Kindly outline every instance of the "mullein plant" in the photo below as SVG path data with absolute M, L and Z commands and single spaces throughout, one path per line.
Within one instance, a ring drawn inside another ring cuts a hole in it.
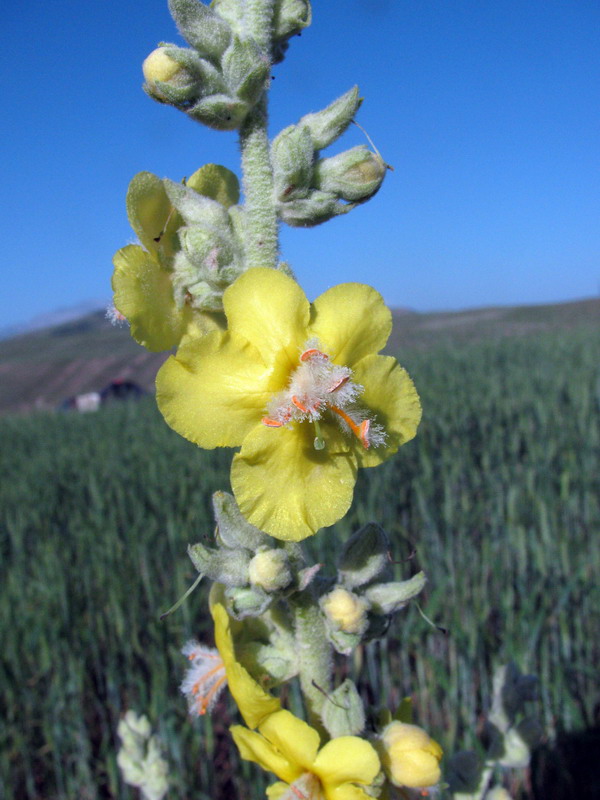
M 237 447 L 231 466 L 231 492 L 217 492 L 213 499 L 216 526 L 213 546 L 195 544 L 188 551 L 199 576 L 211 580 L 210 609 L 214 621 L 216 649 L 192 640 L 183 647 L 190 666 L 182 685 L 193 716 L 208 713 L 227 686 L 244 722 L 230 730 L 242 758 L 255 762 L 275 777 L 267 793 L 271 800 L 354 800 L 434 795 L 440 787 L 442 750 L 429 734 L 412 722 L 408 702 L 397 709 L 367 709 L 352 680 L 334 684 L 334 656 L 350 657 L 364 643 L 384 636 L 393 617 L 424 589 L 423 572 L 401 581 L 393 580 L 388 536 L 377 523 L 366 524 L 341 547 L 335 576 L 322 576 L 319 565 L 309 565 L 299 542 L 341 519 L 350 508 L 358 469 L 377 467 L 415 436 L 422 412 L 412 379 L 393 357 L 381 355 L 391 331 L 392 316 L 376 289 L 355 282 L 334 286 L 310 304 L 287 264 L 279 259 L 278 225 L 310 227 L 352 211 L 378 192 L 388 168 L 379 154 L 363 145 L 334 155 L 322 155 L 352 123 L 362 101 L 356 86 L 320 111 L 305 115 L 270 140 L 267 131 L 267 99 L 272 66 L 283 60 L 290 38 L 311 24 L 310 0 L 213 0 L 209 7 L 198 0 L 169 0 L 170 11 L 189 48 L 162 42 L 142 64 L 147 95 L 214 129 L 239 132 L 242 184 L 226 167 L 206 163 L 180 183 L 145 172 L 134 176 L 127 193 L 127 214 L 139 241 L 115 253 L 113 282 L 115 314 L 128 320 L 135 341 L 153 351 L 176 349 L 157 374 L 157 402 L 168 425 L 201 448 Z M 276 688 L 297 679 L 303 694 L 306 720 L 282 706 Z M 145 755 L 130 742 L 130 754 L 121 758 L 140 787 Z

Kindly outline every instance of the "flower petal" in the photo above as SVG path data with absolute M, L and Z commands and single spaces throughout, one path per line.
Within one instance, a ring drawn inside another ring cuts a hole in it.
M 181 435 L 207 449 L 221 446 L 239 446 L 247 432 L 255 426 L 273 391 L 269 373 L 256 350 L 247 340 L 228 332 L 223 333 L 216 331 L 200 338 L 188 338 L 183 342 L 176 355 L 169 358 L 158 372 L 156 381 L 158 406 L 168 424 Z
M 385 346 L 392 329 L 392 317 L 380 294 L 370 286 L 358 283 L 345 283 L 333 287 L 318 297 L 313 304 L 310 328 L 311 334 L 317 337 L 321 345 L 335 362 L 351 367 L 367 354 L 377 353 Z
M 306 330 L 310 314 L 310 306 L 300 286 L 291 278 L 280 271 L 269 268 L 253 268 L 242 274 L 224 293 L 223 302 L 230 329 L 248 339 L 260 352 L 265 362 L 270 364 L 279 357 L 282 351 L 286 353 L 289 369 L 297 365 L 301 349 L 307 337 Z
M 268 800 L 279 800 L 285 793 L 289 788 L 289 784 L 282 782 L 277 782 L 273 784 L 266 788 L 266 793 Z
M 291 762 L 281 753 L 263 736 L 240 725 L 233 725 L 230 730 L 242 758 L 257 763 L 264 769 L 273 773 L 286 783 L 290 783 L 297 779 L 302 773 L 302 769 L 297 765 Z
M 331 525 L 343 516 L 351 505 L 356 475 L 356 457 L 349 449 L 342 433 L 331 426 L 327 427 L 326 448 L 317 452 L 314 447 L 314 427 L 308 423 L 299 423 L 290 428 L 272 428 L 259 424 L 245 438 L 240 452 L 234 458 L 231 471 L 231 485 L 241 511 L 251 524 L 279 539 L 290 541 L 299 541 L 313 534 L 322 527 Z
M 166 350 L 178 344 L 192 318 L 192 310 L 187 306 L 180 310 L 176 305 L 169 273 L 161 267 L 157 259 L 138 245 L 129 245 L 117 251 L 113 259 L 115 268 L 112 279 L 115 306 L 127 319 L 131 328 L 131 334 L 138 343 L 152 351 Z
M 332 789 L 330 788 L 326 790 L 326 794 L 327 800 L 372 800 L 373 796 L 369 794 L 358 786 L 348 783 L 346 783 Z
M 210 606 L 215 626 L 215 642 L 225 666 L 229 689 L 239 709 L 241 714 L 249 728 L 256 728 L 267 716 L 280 710 L 281 706 L 279 700 L 268 693 L 256 682 L 236 658 L 229 616 L 224 606 L 218 602 Z
M 318 775 L 325 786 L 335 786 L 348 782 L 360 783 L 370 785 L 380 770 L 380 762 L 376 752 L 372 745 L 365 740 L 355 736 L 342 736 L 331 740 L 320 750 L 314 762 L 313 771 Z
M 259 726 L 260 733 L 282 754 L 299 769 L 299 774 L 306 771 L 311 771 L 320 745 L 320 738 L 318 732 L 305 722 L 286 710 L 282 710 L 269 716 Z M 288 780 L 280 775 L 284 780 Z
M 356 448 L 359 467 L 377 466 L 397 451 L 400 446 L 413 438 L 421 418 L 421 407 L 418 395 L 414 385 L 408 374 L 393 357 L 373 355 L 368 355 L 355 365 L 353 379 L 364 387 L 364 391 L 360 398 L 360 404 L 369 409 L 376 417 L 376 422 L 384 428 L 387 435 L 386 444 L 366 450 L 358 444 Z

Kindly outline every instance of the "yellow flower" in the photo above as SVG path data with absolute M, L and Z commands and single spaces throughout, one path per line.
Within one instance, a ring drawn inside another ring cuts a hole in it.
M 383 730 L 381 738 L 382 762 L 386 773 L 394 785 L 412 788 L 425 788 L 438 783 L 441 777 L 441 771 L 439 765 L 442 755 L 442 750 L 438 743 L 431 739 L 425 731 L 418 726 L 397 721 L 393 721 Z
M 232 624 L 237 624 L 229 616 L 220 599 L 222 587 L 214 583 L 210 598 L 210 608 L 215 626 L 215 642 L 224 665 L 229 689 L 247 725 L 251 728 L 255 728 L 271 714 L 280 710 L 281 706 L 279 700 L 264 690 L 251 676 L 248 672 L 236 658 L 232 630 Z
M 270 800 L 305 797 L 311 800 L 369 800 L 370 796 L 360 786 L 368 787 L 372 784 L 380 769 L 379 759 L 372 745 L 359 737 L 344 736 L 333 739 L 320 748 L 320 737 L 316 730 L 286 710 L 282 710 L 266 717 L 255 733 L 241 726 L 232 726 L 231 731 L 242 758 L 258 763 L 264 769 L 274 773 L 281 781 L 272 785 L 267 791 Z
M 299 541 L 342 518 L 351 504 L 358 468 L 379 465 L 415 434 L 421 413 L 418 395 L 408 375 L 392 357 L 376 355 L 385 345 L 391 331 L 391 314 L 380 295 L 371 287 L 355 283 L 341 284 L 325 292 L 311 306 L 297 283 L 280 271 L 256 267 L 241 275 L 222 296 L 229 330 L 182 343 L 176 356 L 169 358 L 157 375 L 157 403 L 168 424 L 183 436 L 205 448 L 242 446 L 232 461 L 231 482 L 238 505 L 249 522 L 279 539 Z

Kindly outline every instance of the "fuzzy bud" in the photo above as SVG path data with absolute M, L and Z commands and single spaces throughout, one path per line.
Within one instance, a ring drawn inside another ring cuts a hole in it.
M 295 199 L 290 202 L 280 202 L 278 206 L 278 213 L 281 220 L 293 227 L 311 227 L 323 223 L 336 216 L 346 214 L 354 208 L 354 204 L 344 204 L 333 194 L 316 190 L 311 192 L 308 197 Z
M 230 586 L 245 586 L 249 583 L 248 574 L 248 568 L 251 557 L 247 551 L 240 549 L 219 548 L 218 550 L 208 548 L 201 544 L 188 546 L 188 554 L 198 572 L 216 582 Z
M 304 127 L 308 128 L 315 150 L 320 150 L 327 147 L 343 134 L 353 119 L 362 102 L 357 86 L 355 86 L 324 109 L 318 112 L 310 113 L 302 117 L 298 123 L 298 127 Z
M 362 634 L 368 626 L 367 611 L 369 606 L 366 600 L 342 587 L 336 587 L 320 600 L 321 608 L 327 619 L 336 629 L 348 634 Z
M 237 620 L 241 620 L 247 617 L 257 617 L 262 615 L 267 609 L 271 603 L 273 597 L 268 594 L 258 587 L 241 587 L 229 587 L 225 592 L 225 599 L 229 613 Z
M 321 719 L 331 737 L 360 735 L 365 726 L 365 713 L 363 703 L 355 685 L 351 680 L 346 679 L 343 683 L 328 695 L 321 712 Z
M 405 607 L 407 603 L 421 592 L 426 582 L 425 573 L 419 572 L 410 579 L 406 581 L 375 584 L 365 591 L 365 596 L 371 605 L 372 611 L 379 614 L 392 614 Z
M 303 198 L 307 197 L 312 178 L 314 152 L 311 138 L 307 128 L 292 125 L 280 132 L 271 144 L 271 158 L 274 174 L 275 196 L 279 201 L 287 203 L 297 198 Z
M 339 560 L 338 573 L 339 580 L 346 588 L 351 589 L 362 586 L 370 582 L 384 571 L 390 565 L 389 552 L 389 540 L 383 528 L 375 523 L 368 523 L 350 537 L 343 549 Z
M 252 40 L 241 40 L 235 36 L 223 57 L 222 66 L 224 79 L 232 95 L 252 106 L 256 103 L 264 91 L 270 70 L 270 64 Z
M 182 49 L 169 46 L 165 46 L 155 49 L 145 60 L 142 66 L 145 82 L 144 89 L 152 98 L 162 103 L 168 103 L 184 109 L 198 100 L 202 92 L 198 72 L 185 63 L 187 59 L 178 58 L 176 54 Z
M 311 23 L 312 15 L 311 6 L 309 0 L 276 0 L 273 24 L 273 51 L 272 55 L 273 63 L 278 63 L 282 60 L 288 45 L 287 41 L 293 36 L 298 34 Z
M 380 739 L 380 752 L 384 769 L 389 779 L 395 786 L 413 788 L 425 788 L 438 783 L 441 777 L 440 763 L 442 755 L 441 747 L 422 729 L 415 725 L 392 721 L 382 732 Z
M 213 494 L 212 500 L 218 538 L 229 548 L 242 547 L 254 551 L 272 541 L 272 539 L 247 521 L 240 511 L 234 498 L 231 494 L 222 491 L 218 491 Z
M 249 111 L 249 106 L 244 102 L 225 94 L 216 94 L 202 99 L 186 112 L 190 117 L 216 130 L 228 131 L 238 129 Z
M 251 560 L 249 566 L 249 577 L 251 585 L 257 586 L 267 592 L 275 592 L 285 588 L 291 583 L 292 578 L 287 553 L 282 549 L 270 549 L 258 552 Z
M 201 56 L 205 56 L 217 64 L 231 41 L 231 29 L 228 23 L 207 6 L 198 0 L 169 0 L 169 10 L 181 34 L 186 40 Z
M 162 800 L 169 788 L 168 773 L 168 765 L 162 757 L 160 745 L 156 737 L 151 735 L 151 730 L 148 720 L 144 715 L 139 717 L 132 711 L 128 711 L 118 725 L 118 734 L 122 741 L 122 745 L 117 756 L 117 762 L 122 772 L 125 782 L 140 789 L 141 795 L 145 800 Z
M 364 145 L 360 145 L 338 155 L 320 160 L 315 164 L 313 179 L 314 186 L 319 189 L 336 195 L 340 198 L 347 201 L 362 202 L 373 196 L 379 189 L 383 181 L 387 168 L 380 156 L 372 152 Z

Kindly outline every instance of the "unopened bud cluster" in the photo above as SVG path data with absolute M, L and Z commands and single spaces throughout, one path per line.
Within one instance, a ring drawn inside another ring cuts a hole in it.
M 320 151 L 334 142 L 348 128 L 362 101 L 358 94 L 358 88 L 354 87 L 322 111 L 305 115 L 299 122 L 284 129 L 272 142 L 271 151 L 277 209 L 280 219 L 292 226 L 313 226 L 339 215 L 347 213 L 358 204 L 367 200 L 377 192 L 383 181 L 387 167 L 380 156 L 362 145 L 331 157 L 320 158 Z
M 248 523 L 239 510 L 233 496 L 224 492 L 216 492 L 212 498 L 216 522 L 216 547 L 208 547 L 203 544 L 190 545 L 189 555 L 198 572 L 215 582 L 225 586 L 224 599 L 229 612 L 236 620 L 263 615 L 273 602 L 295 590 L 300 590 L 306 586 L 306 572 L 300 550 L 294 545 L 278 546 L 279 542 Z
M 320 605 L 325 621 L 328 636 L 334 648 L 339 652 L 347 655 L 360 643 L 382 636 L 389 624 L 391 616 L 406 606 L 410 600 L 417 596 L 424 587 L 426 579 L 422 571 L 405 581 L 390 581 L 390 545 L 385 531 L 376 523 L 369 523 L 356 532 L 347 542 L 340 556 L 336 584 L 320 597 Z
M 139 788 L 143 800 L 162 800 L 169 788 L 168 773 L 168 766 L 161 753 L 161 747 L 156 737 L 152 733 L 149 721 L 145 716 L 139 716 L 134 712 L 129 710 L 119 724 L 117 730 L 122 744 L 117 756 L 117 761 L 126 783 Z
M 311 10 L 308 0 L 281 0 L 276 4 L 271 52 L 263 52 L 246 31 L 244 5 L 230 0 L 214 1 L 209 7 L 199 0 L 170 0 L 169 8 L 180 32 L 191 47 L 182 48 L 172 44 L 162 44 L 147 57 L 143 65 L 146 92 L 158 102 L 170 104 L 183 111 L 191 118 L 217 130 L 234 130 L 240 127 L 248 114 L 260 99 L 269 79 L 271 64 L 282 59 L 289 38 L 310 24 Z

